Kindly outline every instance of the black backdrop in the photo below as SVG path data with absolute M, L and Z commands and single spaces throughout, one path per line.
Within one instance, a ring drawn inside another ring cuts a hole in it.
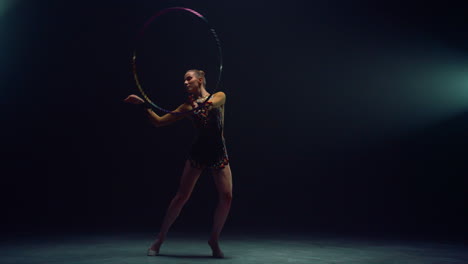
M 225 65 L 222 88 L 227 94 L 225 134 L 234 178 L 234 199 L 231 215 L 226 225 L 227 229 L 268 227 L 292 230 L 401 234 L 463 238 L 466 234 L 468 115 L 468 37 L 467 6 L 459 3 L 379 1 L 173 1 L 36 1 L 5 1 L 1 17 L 2 70 L 0 103 L 2 168 L 2 231 L 143 229 L 156 231 L 168 203 L 175 192 L 192 134 L 191 124 L 186 120 L 165 128 L 152 128 L 140 110 L 121 101 L 130 93 L 137 93 L 131 72 L 130 60 L 136 32 L 158 9 L 171 6 L 184 6 L 201 11 L 216 29 L 222 42 Z M 217 195 L 210 174 L 204 173 L 174 229 L 209 229 Z

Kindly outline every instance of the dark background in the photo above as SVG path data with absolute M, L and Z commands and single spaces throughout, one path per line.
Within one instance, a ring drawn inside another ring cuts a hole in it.
M 141 0 L 59 1 L 5 0 L 0 8 L 1 70 L 0 84 L 2 231 L 47 232 L 57 230 L 157 230 L 170 200 L 174 195 L 192 137 L 191 124 L 186 120 L 165 128 L 152 128 L 139 108 L 121 102 L 129 93 L 137 93 L 130 65 L 135 34 L 156 11 L 169 6 L 186 6 L 204 14 L 218 33 L 223 47 L 224 69 L 221 89 L 227 93 L 225 133 L 234 178 L 234 201 L 226 229 L 277 229 L 294 231 L 402 235 L 461 240 L 467 235 L 468 111 L 468 5 L 453 1 L 438 2 L 392 1 L 145 1 Z M 207 51 L 215 50 L 212 39 L 186 31 L 165 56 L 160 56 L 160 62 L 177 71 L 148 73 L 145 77 L 152 87 L 181 86 L 184 71 L 190 68 L 207 68 L 208 85 L 216 83 L 216 60 L 207 57 L 201 62 L 192 62 L 188 54 L 197 54 L 191 43 L 211 45 Z M 173 228 L 177 230 L 209 230 L 217 196 L 211 177 L 207 171 L 200 179 L 190 200 Z

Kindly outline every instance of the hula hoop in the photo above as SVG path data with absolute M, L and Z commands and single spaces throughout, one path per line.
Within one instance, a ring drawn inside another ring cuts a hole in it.
M 147 95 L 143 89 L 140 83 L 137 72 L 136 65 L 136 47 L 134 50 L 132 59 L 132 63 L 133 75 L 138 89 L 145 100 L 147 102 L 154 108 L 166 113 L 175 114 L 183 114 L 195 111 L 203 107 L 211 97 L 212 94 L 218 90 L 220 85 L 223 67 L 222 52 L 220 41 L 215 30 L 211 27 L 206 18 L 198 12 L 194 10 L 188 8 L 182 7 L 171 7 L 159 11 L 146 22 L 142 28 L 138 33 L 136 39 L 136 43 L 139 43 L 142 37 L 144 36 L 147 29 L 157 18 L 162 16 L 170 12 L 184 11 L 190 14 L 194 15 L 204 21 L 208 27 L 216 43 L 218 50 L 219 69 L 219 73 L 217 81 L 215 88 L 212 93 L 206 100 L 197 107 L 189 111 L 181 112 L 174 112 L 163 108 L 154 103 Z

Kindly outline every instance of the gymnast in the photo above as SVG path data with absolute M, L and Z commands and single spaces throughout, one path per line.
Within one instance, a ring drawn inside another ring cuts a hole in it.
M 155 256 L 159 254 L 160 248 L 164 241 L 170 228 L 180 213 L 183 207 L 189 198 L 196 183 L 203 170 L 207 167 L 211 169 L 219 196 L 219 201 L 214 214 L 213 225 L 208 243 L 211 248 L 213 257 L 218 258 L 224 258 L 224 254 L 219 245 L 219 237 L 228 215 L 231 206 L 232 196 L 232 176 L 223 133 L 224 121 L 224 107 L 226 99 L 225 93 L 219 92 L 211 94 L 206 91 L 206 80 L 204 71 L 195 69 L 187 70 L 184 79 L 184 84 L 189 95 L 188 100 L 172 112 L 161 116 L 157 114 L 151 109 L 151 105 L 136 95 L 130 95 L 123 101 L 134 104 L 142 105 L 151 123 L 158 127 L 169 125 L 186 117 L 191 120 L 196 130 L 196 135 L 188 155 L 180 181 L 178 191 L 170 203 L 155 241 L 151 245 L 148 250 L 148 256 Z

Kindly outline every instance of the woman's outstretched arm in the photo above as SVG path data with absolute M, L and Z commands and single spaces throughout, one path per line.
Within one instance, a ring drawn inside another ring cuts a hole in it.
M 187 114 L 174 114 L 168 113 L 162 116 L 157 115 L 152 109 L 148 108 L 147 107 L 146 111 L 150 119 L 151 123 L 157 127 L 160 127 L 169 125 L 179 120 L 183 119 L 186 115 Z M 190 106 L 184 103 L 185 104 L 180 105 L 177 109 L 172 112 L 174 113 L 180 113 L 190 111 L 189 106 L 190 108 Z
M 184 118 L 187 114 L 173 114 L 169 113 L 162 116 L 160 116 L 153 111 L 149 108 L 148 108 L 144 110 L 147 114 L 152 124 L 158 127 L 166 126 Z M 124 101 L 128 103 L 137 104 L 145 104 L 144 100 L 139 97 L 135 95 L 129 95 Z M 185 103 L 181 105 L 177 108 L 177 109 L 172 112 L 176 113 L 181 113 L 186 112 L 191 110 L 191 106 Z

